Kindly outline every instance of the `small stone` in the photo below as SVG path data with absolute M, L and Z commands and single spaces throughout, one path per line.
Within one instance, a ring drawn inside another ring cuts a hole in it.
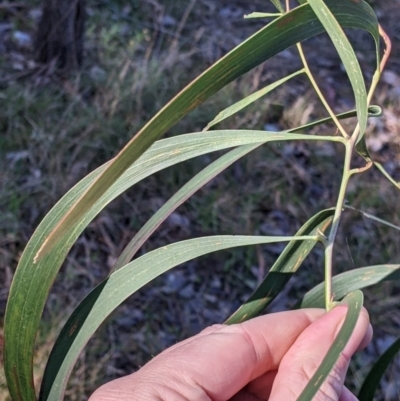
M 396 87 L 400 85 L 400 78 L 397 74 L 392 71 L 388 70 L 387 70 L 382 73 L 382 81 L 391 86 Z
M 176 293 L 182 289 L 187 283 L 187 280 L 183 273 L 178 271 L 177 272 L 173 271 L 166 275 L 166 282 L 163 288 L 162 289 L 163 292 L 167 294 Z
M 168 27 L 171 27 L 176 25 L 177 23 L 176 19 L 169 15 L 164 15 L 159 21 L 161 25 Z
M 25 32 L 19 31 L 14 31 L 12 36 L 17 45 L 22 48 L 29 48 L 32 44 L 32 39 L 31 35 Z
M 189 219 L 185 216 L 176 212 L 173 212 L 167 219 L 168 224 L 173 227 L 186 228 L 188 228 L 190 224 L 190 223 Z
M 210 294 L 204 294 L 204 299 L 209 302 L 213 304 L 217 302 L 218 300 L 217 296 Z
M 105 80 L 106 76 L 106 72 L 101 68 L 97 66 L 93 66 L 90 70 L 90 74 L 89 72 L 91 78 L 96 81 L 101 81 Z
M 28 14 L 30 18 L 32 18 L 35 22 L 39 22 L 40 19 L 42 15 L 42 9 L 40 8 L 34 8 L 30 10 Z
M 269 123 L 264 125 L 264 130 L 271 132 L 279 132 L 280 130 L 280 128 L 275 124 L 269 124 Z
M 220 289 L 222 285 L 221 281 L 219 277 L 215 276 L 212 281 L 210 285 L 211 288 L 216 289 Z
M 195 294 L 194 288 L 192 284 L 190 284 L 186 286 L 180 291 L 179 292 L 179 296 L 183 298 L 188 299 L 193 298 Z

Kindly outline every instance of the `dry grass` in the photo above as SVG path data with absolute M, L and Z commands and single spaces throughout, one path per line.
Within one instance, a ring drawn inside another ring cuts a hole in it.
M 128 6 L 117 1 L 99 0 L 90 6 L 85 67 L 80 73 L 66 77 L 36 73 L 29 69 L 31 58 L 29 49 L 18 47 L 10 33 L 3 38 L 7 51 L 1 55 L 0 118 L 0 279 L 4 284 L 0 291 L 0 317 L 4 310 L 8 287 L 20 255 L 34 229 L 53 204 L 76 182 L 95 167 L 112 157 L 140 126 L 193 77 L 260 26 L 260 22 L 244 22 L 241 17 L 246 12 L 265 9 L 265 1 L 255 1 L 251 10 L 245 1 L 218 1 L 198 0 L 191 10 L 184 1 L 172 1 L 165 5 L 150 0 L 140 2 L 140 7 Z M 129 299 L 99 330 L 79 360 L 68 389 L 67 400 L 82 400 L 100 383 L 133 371 L 164 348 L 214 322 L 222 321 L 244 301 L 280 252 L 280 245 L 221 252 L 192 262 L 156 280 Z M 334 205 L 340 178 L 341 148 L 328 144 L 287 143 L 264 146 L 234 165 L 179 208 L 143 248 L 142 253 L 164 244 L 195 236 L 232 233 L 290 235 L 317 210 Z M 209 155 L 150 177 L 110 205 L 87 229 L 71 252 L 50 295 L 37 345 L 36 363 L 38 383 L 47 355 L 63 320 L 85 294 L 107 274 L 115 259 L 132 236 L 157 208 L 197 171 L 217 156 Z M 372 122 L 369 135 L 376 157 L 400 179 L 399 124 L 399 48 L 400 34 L 394 11 L 399 7 L 395 0 L 379 4 L 381 16 L 394 41 L 394 54 L 375 101 L 384 107 L 384 117 Z M 400 247 L 397 233 L 349 211 L 344 216 L 336 249 L 335 263 L 337 273 L 349 268 L 382 263 L 399 263 Z M 227 128 L 262 128 L 267 124 L 285 129 L 322 114 L 322 110 L 304 79 L 295 80 L 223 124 Z M 294 51 L 285 53 L 231 85 L 185 119 L 167 135 L 199 131 L 222 109 L 241 97 L 294 70 L 298 64 Z M 374 170 L 352 182 L 347 197 L 350 204 L 399 225 L 399 193 Z M 352 101 L 344 74 L 338 67 L 338 58 L 322 36 L 304 45 L 317 77 L 329 99 L 339 112 L 351 106 Z M 398 286 L 388 284 L 367 292 L 367 303 L 381 341 L 399 333 Z M 322 280 L 322 251 L 317 248 L 271 309 L 287 308 L 307 289 Z M 18 29 L 32 34 L 35 25 L 29 11 L 36 8 L 30 4 L 15 14 L 2 14 Z M 357 387 L 376 352 L 371 348 L 363 359 L 356 359 L 350 384 Z M 371 71 L 369 45 L 363 36 L 353 34 L 367 77 Z M 0 369 L 0 399 L 6 397 Z M 382 399 L 398 399 L 383 392 Z M 387 380 L 399 371 L 395 365 Z

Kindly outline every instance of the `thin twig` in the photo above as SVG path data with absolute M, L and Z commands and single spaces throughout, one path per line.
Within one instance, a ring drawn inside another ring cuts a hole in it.
M 373 162 L 370 160 L 368 160 L 366 164 L 364 166 L 350 170 L 350 174 L 352 175 L 362 173 L 368 170 L 373 166 Z
M 336 126 L 344 138 L 349 138 L 349 136 L 338 119 L 326 100 L 317 83 L 314 78 L 304 54 L 303 49 L 301 43 L 298 43 L 297 46 L 298 51 L 304 67 L 306 73 L 313 87 L 324 106 L 327 111 L 334 122 Z
M 376 88 L 380 80 L 381 73 L 382 73 L 386 65 L 388 59 L 391 53 L 392 48 L 392 44 L 390 38 L 384 30 L 380 24 L 379 26 L 379 33 L 385 43 L 385 47 L 384 54 L 378 68 L 375 72 L 372 79 L 371 86 L 368 93 L 367 98 L 367 106 L 369 106 L 371 102 Z M 360 132 L 360 127 L 358 123 L 357 124 L 352 135 L 353 136 L 358 136 Z
M 382 27 L 383 26 L 379 25 L 379 33 L 383 40 L 384 40 L 385 46 L 384 54 L 381 61 L 380 66 L 380 72 L 382 73 L 386 65 L 386 63 L 391 53 L 392 47 L 392 43 L 389 37 Z
M 174 55 L 178 48 L 179 40 L 180 40 L 182 31 L 186 24 L 188 18 L 195 5 L 197 0 L 192 0 L 187 7 L 179 23 L 174 35 L 175 38 L 172 43 L 169 50 L 170 55 L 172 52 Z

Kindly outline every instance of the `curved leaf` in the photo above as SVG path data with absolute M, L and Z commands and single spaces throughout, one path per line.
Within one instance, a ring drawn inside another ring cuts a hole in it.
M 4 328 L 5 345 L 4 350 L 4 362 L 8 386 L 14 400 L 28 401 L 34 399 L 34 390 L 32 386 L 34 343 L 44 305 L 52 284 L 68 252 L 85 227 L 105 206 L 131 186 L 150 175 L 175 164 L 203 154 L 232 147 L 251 144 L 260 144 L 270 141 L 304 139 L 342 141 L 337 137 L 325 137 L 304 135 L 289 133 L 270 133 L 263 131 L 236 131 L 228 130 L 189 134 L 158 141 L 119 178 L 91 207 L 80 221 L 71 226 L 53 252 L 34 264 L 33 260 L 36 253 L 52 230 L 62 219 L 76 201 L 110 163 L 101 167 L 82 180 L 63 197 L 46 216 L 36 230 L 25 249 L 16 270 L 10 290 L 6 310 Z
M 308 241 L 292 241 L 288 244 L 274 264 L 265 278 L 245 303 L 227 319 L 226 324 L 236 324 L 252 318 L 258 315 L 266 306 L 270 304 L 301 265 L 316 243 L 316 241 L 306 240 Z M 334 213 L 334 208 L 322 211 L 315 215 L 304 224 L 296 234 L 296 236 L 307 235 L 316 235 L 325 231 L 331 223 Z
M 339 55 L 344 66 L 352 86 L 355 98 L 358 120 L 360 127 L 360 135 L 362 136 L 365 131 L 367 123 L 367 93 L 365 84 L 361 69 L 355 53 L 342 28 L 329 8 L 323 0 L 308 0 L 309 4 L 321 22 L 331 39 Z M 376 26 L 378 30 L 378 24 L 376 20 Z
M 227 108 L 222 111 L 210 122 L 207 125 L 203 130 L 206 131 L 213 126 L 221 122 L 230 117 L 254 102 L 267 94 L 292 78 L 303 73 L 304 73 L 304 68 L 279 80 L 259 90 Z
M 324 358 L 322 363 L 310 380 L 301 394 L 297 399 L 297 401 L 312 401 L 314 397 L 332 370 L 351 336 L 358 320 L 363 303 L 363 295 L 361 291 L 356 291 L 347 295 L 342 302 L 348 305 L 348 309 L 345 320 L 341 328 L 327 354 Z
M 136 234 L 124 249 L 118 258 L 113 269 L 117 270 L 127 264 L 133 257 L 140 248 L 155 231 L 165 220 L 170 214 L 196 192 L 212 179 L 225 169 L 236 161 L 256 148 L 261 145 L 257 144 L 255 145 L 248 145 L 237 148 L 224 155 L 197 174 L 190 180 L 165 203 L 146 223 Z
M 379 283 L 385 281 L 400 280 L 400 265 L 377 265 L 354 269 L 340 274 L 333 277 L 332 286 L 333 289 L 334 301 L 340 300 L 342 298 L 349 292 L 362 289 Z M 306 293 L 302 300 L 294 308 L 324 308 L 325 304 L 324 297 L 324 283 L 321 283 Z
M 165 246 L 142 256 L 115 272 L 88 294 L 75 310 L 63 328 L 50 355 L 43 380 L 39 401 L 61 400 L 71 371 L 80 353 L 93 334 L 111 312 L 127 298 L 156 277 L 174 267 L 180 264 L 209 253 L 238 246 L 261 244 L 295 240 L 310 240 L 315 241 L 319 237 L 278 237 L 248 236 L 213 236 L 188 240 Z
M 381 379 L 383 375 L 388 367 L 400 350 L 400 338 L 398 338 L 380 357 L 374 365 L 366 377 L 360 389 L 358 396 L 359 401 L 373 401 L 374 397 L 379 385 Z
M 157 139 L 182 118 L 212 95 L 232 81 L 268 59 L 298 42 L 302 41 L 323 32 L 322 25 L 308 3 L 294 9 L 273 21 L 230 52 L 202 74 L 184 89 L 150 120 L 132 139 L 112 161 L 111 163 L 73 206 L 66 216 L 60 221 L 43 243 L 35 256 L 35 263 L 44 257 L 53 247 L 57 242 L 61 242 L 71 226 L 75 225 L 97 200 L 129 167 Z M 376 25 L 376 18 L 370 7 L 362 0 L 356 2 L 345 0 L 327 0 L 330 12 L 335 16 L 339 25 L 367 30 L 375 37 Z M 356 97 L 359 103 L 357 107 L 360 120 L 366 120 L 366 105 L 363 99 L 364 94 L 357 79 L 356 86 Z M 348 72 L 351 77 L 359 74 L 353 71 Z
M 359 138 L 359 140 L 356 145 L 356 150 L 367 162 L 372 163 L 373 163 L 376 168 L 381 172 L 386 179 L 390 182 L 398 189 L 400 189 L 400 182 L 396 182 L 385 169 L 381 163 L 375 162 L 372 158 L 370 154 L 366 143 L 365 136 Z
M 396 182 L 385 169 L 382 165 L 382 164 L 377 162 L 373 162 L 376 168 L 383 174 L 386 179 L 390 182 L 398 189 L 400 189 L 400 182 Z

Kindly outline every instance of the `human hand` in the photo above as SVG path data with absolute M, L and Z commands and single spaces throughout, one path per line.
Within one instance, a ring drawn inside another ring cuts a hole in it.
M 308 309 L 277 313 L 258 317 L 240 324 L 230 326 L 222 325 L 211 326 L 195 336 L 173 346 L 160 354 L 135 373 L 108 383 L 101 387 L 90 397 L 89 401 L 263 401 L 295 401 L 324 358 L 344 320 L 347 307 L 339 306 L 327 313 L 320 309 Z M 343 384 L 351 356 L 358 350 L 366 346 L 372 338 L 372 328 L 369 323 L 368 313 L 363 309 L 354 331 L 332 372 L 314 398 L 316 400 L 356 401 L 356 398 Z

